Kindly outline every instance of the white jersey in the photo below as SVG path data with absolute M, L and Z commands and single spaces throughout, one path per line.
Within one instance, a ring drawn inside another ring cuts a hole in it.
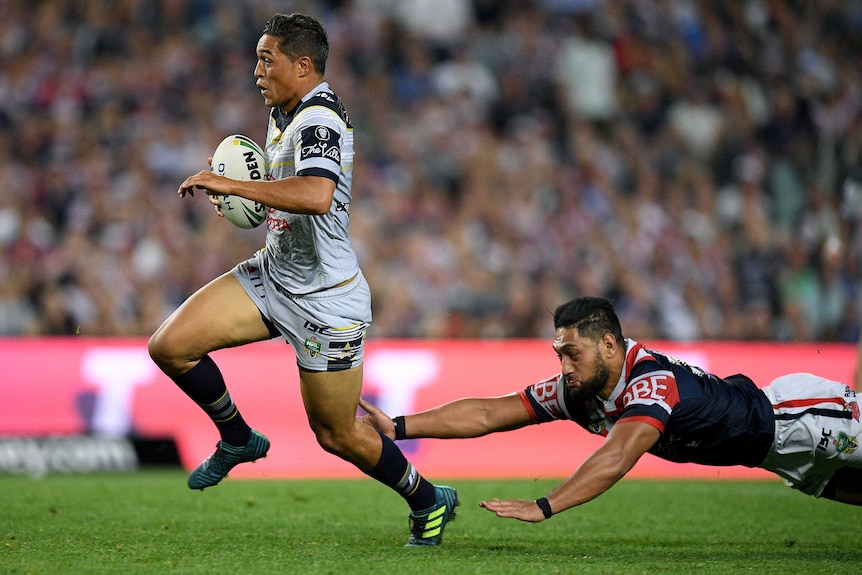
M 265 153 L 271 176 L 275 179 L 306 175 L 328 177 L 337 183 L 329 213 L 321 215 L 297 214 L 270 208 L 267 219 L 266 254 L 267 276 L 279 288 L 293 295 L 303 295 L 329 288 L 353 277 L 359 272 L 357 257 L 349 241 L 348 227 L 354 153 L 353 144 L 353 128 L 340 100 L 324 81 L 303 97 L 292 113 L 286 115 L 277 108 L 272 108 L 267 133 Z

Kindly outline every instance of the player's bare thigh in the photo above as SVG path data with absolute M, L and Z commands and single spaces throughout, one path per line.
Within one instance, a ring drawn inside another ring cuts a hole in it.
M 172 313 L 150 338 L 149 345 L 150 356 L 167 375 L 178 375 L 191 369 L 203 355 L 215 350 L 268 339 L 271 335 L 256 305 L 248 296 L 232 273 L 228 272 L 206 284 L 191 296 L 176 310 Z
M 362 386 L 363 370 L 362 365 L 348 370 L 329 372 L 311 372 L 300 368 L 300 383 L 303 400 L 310 425 L 322 447 L 352 463 L 364 471 L 370 470 L 379 460 L 382 447 L 382 443 L 378 433 L 370 426 L 357 422 L 356 413 Z

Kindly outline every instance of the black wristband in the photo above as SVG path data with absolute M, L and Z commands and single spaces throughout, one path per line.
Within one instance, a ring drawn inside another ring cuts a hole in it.
M 406 439 L 405 418 L 404 415 L 393 418 L 393 422 L 395 434 L 395 440 L 401 440 Z
M 549 519 L 553 514 L 548 499 L 545 497 L 541 497 L 543 498 L 536 499 L 535 502 L 542 512 L 545 519 Z

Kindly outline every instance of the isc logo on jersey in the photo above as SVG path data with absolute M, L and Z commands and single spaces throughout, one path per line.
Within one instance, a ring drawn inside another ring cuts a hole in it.
M 236 134 L 227 137 L 219 144 L 213 154 L 212 169 L 214 173 L 236 180 L 249 181 L 263 180 L 267 175 L 266 163 L 264 154 L 260 147 L 251 139 L 242 135 Z M 268 208 L 262 204 L 238 196 L 224 195 L 219 197 L 221 204 L 221 210 L 227 219 L 236 226 L 245 229 L 250 229 L 258 226 L 266 219 Z
M 623 404 L 627 406 L 634 403 L 641 404 L 658 404 L 669 412 L 679 400 L 676 381 L 671 371 L 658 371 L 649 373 L 639 378 L 635 379 L 629 383 L 623 396 Z

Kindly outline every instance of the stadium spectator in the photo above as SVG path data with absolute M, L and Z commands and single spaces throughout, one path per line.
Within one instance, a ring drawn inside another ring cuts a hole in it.
M 383 0 L 304 1 L 338 39 L 329 64 L 364 138 L 354 191 L 363 199 L 352 235 L 375 298 L 376 324 L 369 337 L 536 337 L 545 335 L 543 306 L 523 306 L 523 286 L 569 297 L 589 292 L 614 296 L 633 334 L 640 337 L 814 339 L 850 341 L 860 320 L 862 225 L 851 176 L 862 168 L 862 82 L 857 65 L 862 47 L 862 14 L 856 2 L 665 3 L 652 0 L 505 2 L 454 0 L 439 5 L 441 27 L 418 27 L 400 3 Z M 0 271 L 4 305 L 18 319 L 0 322 L 1 334 L 76 332 L 89 335 L 145 335 L 207 278 L 243 259 L 262 245 L 262 232 L 236 230 L 199 204 L 176 202 L 173 191 L 228 132 L 261 139 L 249 56 L 256 41 L 254 24 L 272 12 L 272 2 L 92 0 L 10 0 L 0 2 Z M 813 320 L 785 288 L 789 277 L 810 277 L 830 298 L 828 323 Z M 691 327 L 680 333 L 652 320 L 672 301 L 683 301 Z M 604 80 L 563 87 L 559 69 L 581 64 Z M 453 63 L 484 71 L 475 86 L 451 81 Z M 841 247 L 827 263 L 819 253 L 833 237 Z M 740 318 L 753 311 L 761 321 L 751 335 Z M 664 295 L 646 293 L 643 278 L 655 277 Z M 763 238 L 749 239 L 763 221 Z M 748 300 L 752 289 L 769 295 Z
M 572 420 L 589 432 L 605 437 L 604 443 L 576 468 L 572 475 L 540 499 L 483 500 L 480 505 L 501 517 L 537 522 L 598 497 L 626 475 L 646 452 L 672 462 L 720 466 L 741 465 L 766 469 L 780 476 L 786 484 L 806 494 L 862 506 L 862 453 L 857 448 L 857 437 L 862 436 L 858 395 L 849 386 L 804 372 L 781 376 L 761 390 L 742 373 L 721 378 L 624 337 L 612 303 L 605 298 L 583 297 L 561 304 L 553 314 L 554 335 L 553 344 L 562 372 L 514 393 L 496 397 L 459 399 L 416 414 L 391 418 L 373 405 L 360 402 L 368 414 L 358 419 L 398 440 L 412 438 L 471 438 L 557 420 Z

